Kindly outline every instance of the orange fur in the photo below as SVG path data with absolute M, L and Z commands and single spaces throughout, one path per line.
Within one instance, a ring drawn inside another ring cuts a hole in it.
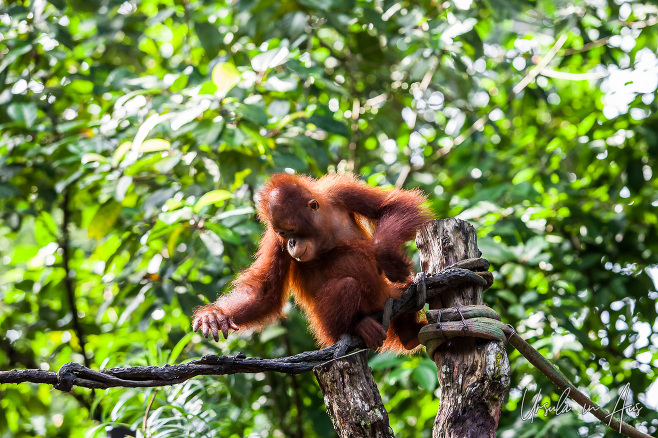
M 321 345 L 334 344 L 343 333 L 354 333 L 361 335 L 371 347 L 381 346 L 384 332 L 368 320 L 368 315 L 381 311 L 388 297 L 398 298 L 411 281 L 410 262 L 403 252 L 402 244 L 413 238 L 419 226 L 432 217 L 422 205 L 426 199 L 419 191 L 391 190 L 369 186 L 352 176 L 328 175 L 316 180 L 305 176 L 277 174 L 268 181 L 260 192 L 257 212 L 267 226 L 255 262 L 236 279 L 234 291 L 212 304 L 202 307 L 195 312 L 195 327 L 199 327 L 206 317 L 217 318 L 218 325 L 228 318 L 241 327 L 257 326 L 268 320 L 279 316 L 288 292 L 292 293 L 309 317 L 311 328 Z M 416 348 L 418 331 L 426 322 L 418 320 L 417 314 L 409 313 L 394 320 L 386 335 L 384 348 L 396 350 Z

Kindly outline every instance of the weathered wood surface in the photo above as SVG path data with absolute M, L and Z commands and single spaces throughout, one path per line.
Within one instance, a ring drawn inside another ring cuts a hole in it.
M 441 399 L 433 430 L 433 438 L 494 437 L 503 403 L 509 389 L 510 377 L 510 367 L 504 345 L 500 342 L 487 341 L 458 337 L 438 347 L 433 359 L 437 365 L 439 382 L 441 386 Z M 421 257 L 421 267 L 427 276 L 437 273 L 460 260 L 480 257 L 475 230 L 469 223 L 458 219 L 442 219 L 428 222 L 418 233 L 416 241 Z M 482 304 L 482 286 L 465 284 L 446 291 L 430 300 L 430 309 L 437 309 Z
M 313 370 L 322 390 L 327 411 L 333 423 L 338 436 L 342 438 L 393 438 L 394 434 L 389 425 L 388 413 L 385 408 L 367 362 L 367 350 L 362 350 L 330 361 L 316 367 Z

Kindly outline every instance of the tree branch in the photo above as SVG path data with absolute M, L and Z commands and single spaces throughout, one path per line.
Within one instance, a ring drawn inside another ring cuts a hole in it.
M 294 375 L 309 371 L 319 364 L 334 359 L 337 352 L 351 351 L 366 346 L 360 338 L 352 336 L 347 344 L 340 342 L 320 350 L 306 352 L 287 357 L 272 359 L 249 358 L 240 353 L 235 356 L 223 356 L 207 355 L 199 359 L 176 365 L 113 368 L 96 371 L 76 363 L 66 363 L 58 372 L 46 371 L 38 369 L 0 371 L 0 383 L 47 383 L 63 391 L 70 391 L 73 386 L 77 386 L 95 389 L 104 389 L 114 387 L 156 387 L 178 384 L 200 375 L 220 375 L 272 371 Z M 479 275 L 470 270 L 454 268 L 446 270 L 426 279 L 427 297 L 431 298 L 450 288 L 469 282 L 491 284 Z M 416 308 L 417 284 L 412 284 L 400 299 L 396 300 L 392 308 L 392 318 Z M 383 311 L 373 317 L 382 319 Z

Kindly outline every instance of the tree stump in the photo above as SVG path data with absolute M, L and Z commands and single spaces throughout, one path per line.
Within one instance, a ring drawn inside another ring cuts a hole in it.
M 462 337 L 452 339 L 439 347 L 433 358 L 437 366 L 438 379 L 441 387 L 440 403 L 433 430 L 433 438 L 495 437 L 501 409 L 510 384 L 510 366 L 503 343 Z M 439 272 L 458 261 L 481 256 L 474 228 L 465 221 L 457 219 L 444 219 L 427 222 L 418 232 L 416 242 L 421 256 L 421 269 L 428 276 Z M 437 309 L 482 304 L 482 287 L 467 285 L 446 292 L 430 301 L 430 309 Z
M 324 401 L 328 412 L 338 436 L 342 438 L 393 438 L 394 434 L 389 425 L 388 413 L 385 408 L 367 362 L 367 350 L 362 350 L 316 366 L 313 370 L 324 396 Z

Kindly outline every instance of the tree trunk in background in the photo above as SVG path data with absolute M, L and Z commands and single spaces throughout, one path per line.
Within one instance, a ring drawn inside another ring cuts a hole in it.
M 441 399 L 433 431 L 433 438 L 495 437 L 502 405 L 509 388 L 510 366 L 503 343 L 480 340 L 465 337 L 452 339 L 439 347 L 433 358 L 437 366 L 439 382 L 441 386 Z M 419 231 L 416 241 L 421 257 L 421 268 L 428 276 L 436 273 L 461 260 L 480 257 L 474 228 L 465 221 L 457 219 L 446 219 L 427 222 Z M 463 286 L 447 292 L 431 300 L 429 309 L 437 309 L 482 304 L 482 288 L 478 286 Z
M 328 412 L 338 436 L 342 438 L 393 438 L 394 434 L 389 425 L 388 414 L 384 406 L 379 392 L 367 363 L 367 350 L 362 350 L 317 366 L 313 370 L 324 396 L 324 401 Z

